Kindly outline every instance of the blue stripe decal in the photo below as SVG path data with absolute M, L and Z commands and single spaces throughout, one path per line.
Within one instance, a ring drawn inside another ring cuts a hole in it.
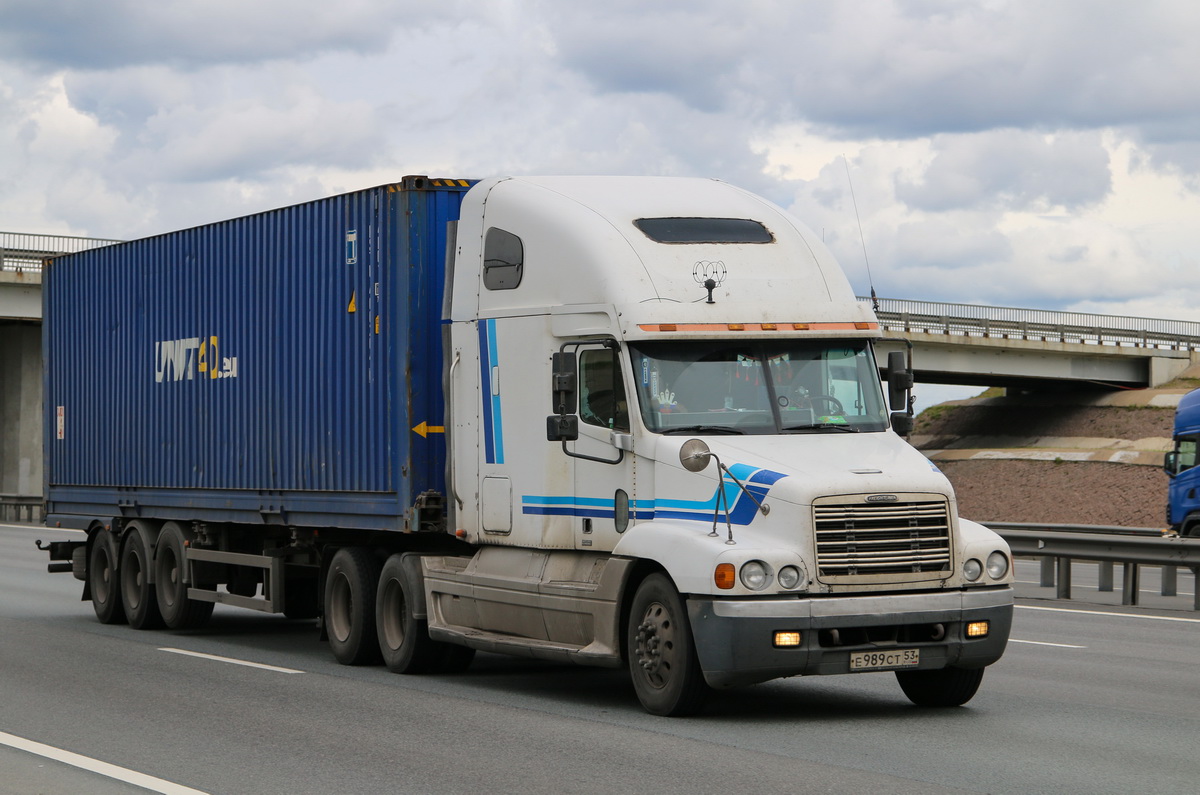
M 492 381 L 493 369 L 498 366 L 498 356 L 496 342 L 495 319 L 488 319 L 478 324 L 480 357 L 482 401 L 484 430 L 485 462 L 492 464 L 504 464 L 502 417 L 500 405 L 499 384 Z
M 723 488 L 730 524 L 749 525 L 758 514 L 758 505 L 737 486 L 727 475 L 708 500 L 690 500 L 664 499 L 639 501 L 632 506 L 636 520 L 670 518 L 711 523 L 721 504 L 718 499 Z M 522 499 L 522 513 L 530 515 L 543 515 L 612 518 L 614 514 L 614 499 L 562 496 L 544 496 L 524 495 Z M 772 485 L 787 475 L 772 470 L 756 468 L 745 464 L 734 464 L 729 471 L 745 484 L 748 491 L 760 502 L 765 501 Z M 724 511 L 720 511 L 718 518 L 724 521 Z

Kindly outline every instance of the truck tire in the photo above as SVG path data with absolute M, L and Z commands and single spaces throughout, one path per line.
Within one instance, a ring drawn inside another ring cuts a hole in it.
M 121 589 L 118 577 L 118 562 L 117 541 L 110 531 L 102 529 L 95 534 L 89 554 L 87 572 L 87 584 L 97 619 L 104 624 L 116 624 L 127 623 L 121 599 Z
M 143 528 L 138 522 L 132 522 L 123 542 L 119 571 L 121 586 L 121 598 L 126 618 L 131 627 L 141 630 L 159 629 L 164 625 L 159 609 L 154 587 L 150 580 L 152 562 Z
M 380 661 L 380 652 L 375 621 L 376 589 L 380 571 L 378 562 L 368 550 L 358 547 L 347 547 L 337 550 L 331 562 L 326 579 L 324 593 L 324 616 L 330 647 L 336 659 L 345 665 L 362 665 Z
M 444 653 L 443 644 L 429 638 L 427 620 L 415 617 L 412 612 L 418 596 L 412 592 L 416 586 L 405 573 L 401 556 L 397 554 L 388 558 L 383 567 L 380 577 L 376 607 L 377 632 L 384 663 L 393 673 L 410 674 L 428 673 L 440 667 Z
M 983 678 L 984 668 L 967 669 L 949 667 L 945 669 L 909 671 L 896 671 L 896 677 L 905 695 L 916 705 L 930 707 L 951 707 L 960 706 L 970 701 L 977 691 Z
M 187 629 L 199 627 L 206 623 L 212 614 L 214 606 L 212 602 L 200 601 L 187 598 L 188 584 L 184 582 L 185 560 L 185 534 L 176 522 L 167 522 L 162 528 L 157 541 L 154 562 L 155 570 L 155 590 L 159 611 L 166 626 L 171 629 Z
M 656 573 L 649 576 L 638 586 L 630 606 L 627 635 L 628 661 L 635 692 L 644 708 L 653 715 L 682 716 L 698 713 L 702 708 L 708 692 L 699 663 L 684 601 L 666 575 Z

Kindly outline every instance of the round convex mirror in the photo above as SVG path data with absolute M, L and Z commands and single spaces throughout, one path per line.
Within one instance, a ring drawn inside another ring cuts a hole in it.
M 680 462 L 685 469 L 691 472 L 699 472 L 707 467 L 711 456 L 710 449 L 704 441 L 699 439 L 690 439 L 681 446 L 680 453 Z

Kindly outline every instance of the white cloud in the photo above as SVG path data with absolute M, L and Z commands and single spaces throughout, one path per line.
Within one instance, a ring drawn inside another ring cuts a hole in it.
M 541 0 L 507 0 L 485 3 L 360 0 L 337 4 L 304 0 L 115 2 L 5 0 L 0 7 L 0 200 L 9 228 L 115 236 L 150 234 L 425 173 L 475 177 L 503 173 L 641 173 L 715 176 L 742 185 L 789 207 L 826 239 L 862 293 L 869 289 L 864 242 L 877 291 L 897 297 L 1197 316 L 1200 237 L 1193 231 L 1200 206 L 1200 48 L 1200 5 L 1165 0 L 1135 4 L 1074 0 L 1038 5 L 1002 0 L 971 4 L 930 0 L 826 3 L 616 0 L 594 8 Z

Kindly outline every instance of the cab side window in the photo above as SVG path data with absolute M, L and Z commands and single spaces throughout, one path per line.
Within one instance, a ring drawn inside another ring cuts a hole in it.
M 579 415 L 582 422 L 591 425 L 626 432 L 630 429 L 626 395 L 617 354 L 609 349 L 582 350 L 579 356 L 580 400 Z
M 501 290 L 514 289 L 519 286 L 523 275 L 523 243 L 519 237 L 507 231 L 494 227 L 488 229 L 485 237 L 483 282 L 487 290 Z
M 1197 437 L 1181 437 L 1177 442 L 1177 472 L 1182 472 L 1195 466 L 1197 462 Z

